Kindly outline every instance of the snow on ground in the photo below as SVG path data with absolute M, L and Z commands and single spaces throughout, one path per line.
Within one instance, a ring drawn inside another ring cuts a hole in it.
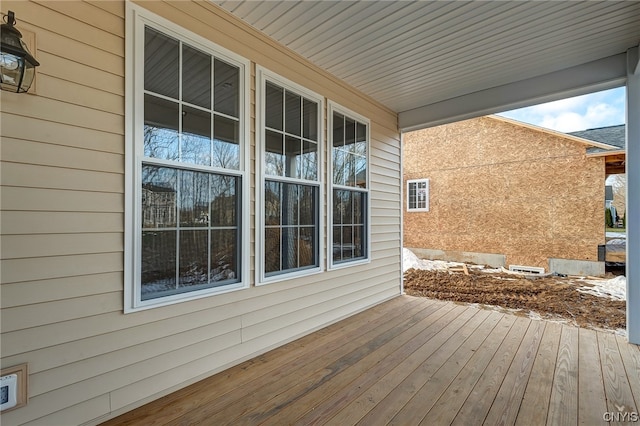
M 607 245 L 626 245 L 626 239 L 624 238 L 617 238 L 607 241 Z
M 425 270 L 448 270 L 448 268 L 462 267 L 463 263 L 442 261 L 440 260 L 433 260 L 419 259 L 410 249 L 403 248 L 403 273 L 410 269 Z
M 616 276 L 615 278 L 604 280 L 591 280 L 587 279 L 583 281 L 588 284 L 577 289 L 578 291 L 589 294 L 601 297 L 607 297 L 616 300 L 626 300 L 626 280 L 625 276 Z
M 625 233 L 617 232 L 612 232 L 610 231 L 605 233 L 607 239 L 608 238 L 622 238 L 626 239 L 626 235 Z

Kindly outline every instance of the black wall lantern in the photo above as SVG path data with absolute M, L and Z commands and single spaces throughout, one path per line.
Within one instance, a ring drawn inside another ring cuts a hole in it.
M 1 25 L 0 30 L 1 45 L 0 48 L 0 89 L 8 91 L 20 93 L 27 92 L 33 81 L 35 74 L 35 68 L 41 64 L 31 55 L 22 39 L 22 34 L 14 27 L 15 23 L 15 17 L 14 12 L 10 11 L 4 17 L 5 23 Z

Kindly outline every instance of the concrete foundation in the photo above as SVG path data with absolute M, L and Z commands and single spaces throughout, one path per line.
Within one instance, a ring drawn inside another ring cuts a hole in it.
M 593 276 L 605 276 L 605 262 L 589 261 L 553 258 L 549 258 L 549 270 L 556 273 L 570 275 Z
M 409 249 L 420 258 L 432 260 L 440 260 L 478 264 L 483 265 L 488 265 L 494 267 L 502 267 L 506 266 L 506 256 L 501 254 L 469 252 L 431 249 L 406 247 Z

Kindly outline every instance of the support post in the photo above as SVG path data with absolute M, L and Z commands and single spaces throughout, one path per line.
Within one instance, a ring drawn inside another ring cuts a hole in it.
M 626 257 L 627 301 L 627 328 L 629 343 L 640 344 L 640 261 L 640 201 L 640 70 L 638 66 L 640 45 L 627 50 L 627 79 L 626 153 L 627 200 L 626 215 L 627 252 Z

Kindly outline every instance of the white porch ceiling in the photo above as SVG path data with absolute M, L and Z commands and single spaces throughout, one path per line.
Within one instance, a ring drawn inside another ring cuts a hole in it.
M 620 63 L 621 55 L 640 41 L 640 1 L 599 2 L 547 1 L 376 1 L 235 1 L 213 0 L 219 5 L 279 42 L 400 114 L 413 117 L 407 128 L 434 121 L 428 117 L 423 120 L 417 117 L 439 109 L 439 105 L 450 105 L 454 99 L 476 94 L 475 98 L 501 95 L 490 90 L 501 87 L 517 91 L 516 81 L 544 82 L 543 76 L 554 75 L 568 76 L 557 72 L 607 58 L 607 66 Z M 504 102 L 496 101 L 493 109 L 499 108 L 498 104 L 515 106 L 513 97 Z M 622 71 L 602 76 L 603 80 L 611 80 Z

